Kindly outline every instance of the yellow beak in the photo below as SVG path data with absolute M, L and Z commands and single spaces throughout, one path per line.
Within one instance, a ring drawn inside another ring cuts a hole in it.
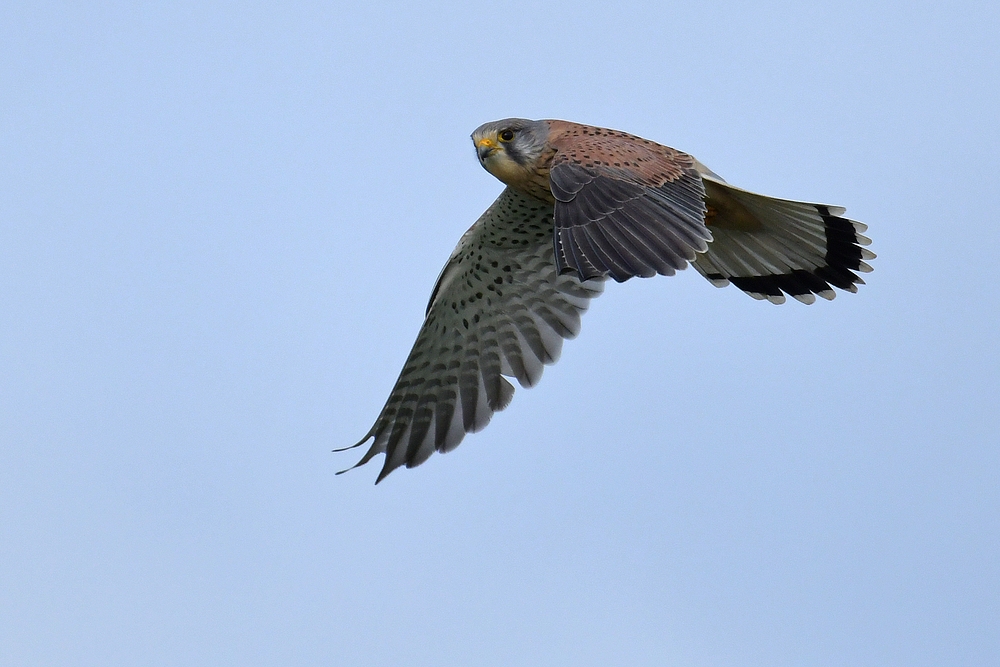
M 483 138 L 476 143 L 477 153 L 481 161 L 486 158 L 491 154 L 498 149 L 497 145 L 491 138 Z

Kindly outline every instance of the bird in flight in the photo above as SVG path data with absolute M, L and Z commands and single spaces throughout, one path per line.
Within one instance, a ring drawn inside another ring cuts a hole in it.
M 762 196 L 733 186 L 688 154 L 624 132 L 557 120 L 507 119 L 483 124 L 471 135 L 481 165 L 507 187 L 460 239 L 432 290 L 422 328 L 382 411 L 364 439 L 340 452 L 374 440 L 355 468 L 385 453 L 376 484 L 399 466 L 416 467 L 433 453 L 453 450 L 468 433 L 479 431 L 511 401 L 515 389 L 507 378 L 515 378 L 523 388 L 537 384 L 545 366 L 558 360 L 563 341 L 578 334 L 581 316 L 609 278 L 621 283 L 633 277 L 669 276 L 690 264 L 718 288 L 731 284 L 755 298 L 781 304 L 787 295 L 809 305 L 818 297 L 834 299 L 834 287 L 854 293 L 863 281 L 855 272 L 870 272 L 866 225 L 843 217 L 844 208 Z

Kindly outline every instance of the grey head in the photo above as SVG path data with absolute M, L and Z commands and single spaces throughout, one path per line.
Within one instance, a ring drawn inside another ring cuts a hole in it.
M 531 168 L 545 149 L 549 133 L 549 126 L 547 122 L 516 118 L 509 118 L 483 124 L 473 132 L 472 137 L 479 159 L 483 167 L 502 181 L 509 183 Z

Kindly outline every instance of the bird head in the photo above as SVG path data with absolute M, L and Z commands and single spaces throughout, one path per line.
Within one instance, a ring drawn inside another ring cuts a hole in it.
M 544 121 L 511 118 L 483 124 L 473 132 L 472 137 L 479 161 L 485 169 L 506 184 L 516 186 L 530 176 L 534 169 L 534 165 L 545 148 L 549 132 L 548 124 Z

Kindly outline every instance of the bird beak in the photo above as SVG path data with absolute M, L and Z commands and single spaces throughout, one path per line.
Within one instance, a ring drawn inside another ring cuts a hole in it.
M 476 145 L 478 156 L 481 161 L 489 157 L 492 153 L 498 149 L 498 147 L 490 138 L 483 138 L 478 141 Z

